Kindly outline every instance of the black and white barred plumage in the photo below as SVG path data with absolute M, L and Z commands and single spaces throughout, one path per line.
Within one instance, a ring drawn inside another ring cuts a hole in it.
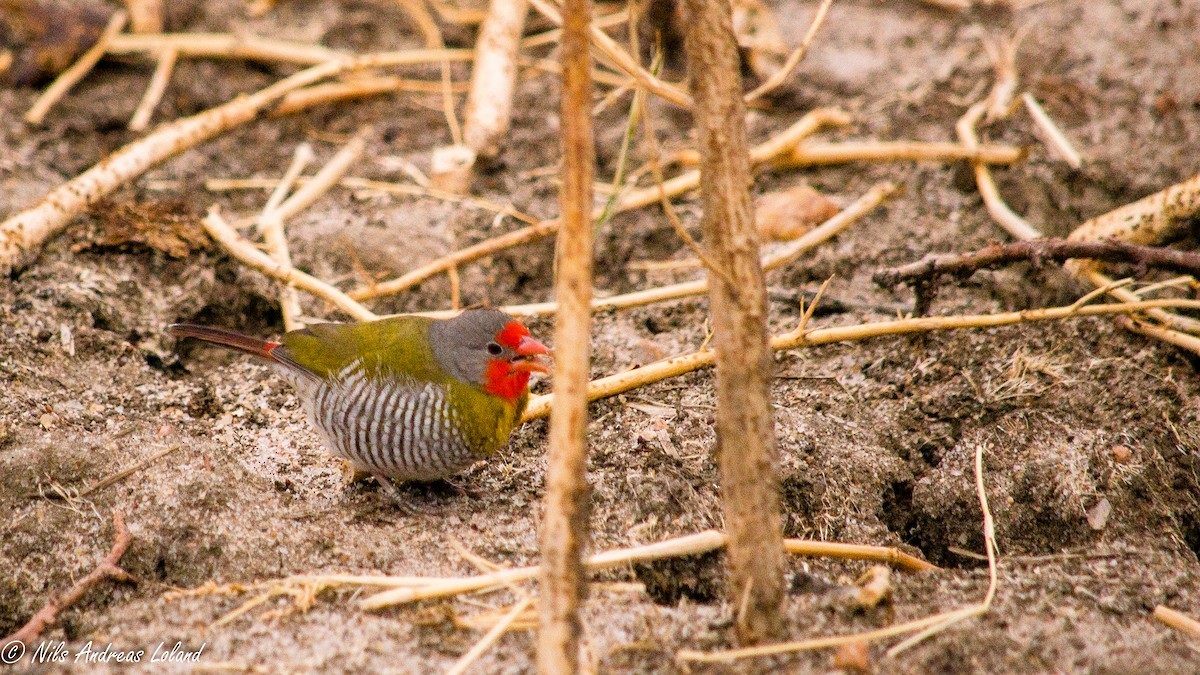
M 447 388 L 441 384 L 414 381 L 408 378 L 368 378 L 361 364 L 355 362 L 331 378 L 317 379 L 301 375 L 293 378 L 310 419 L 332 452 L 350 461 L 362 470 L 400 480 L 430 480 L 460 472 L 478 459 L 471 451 L 455 410 L 449 403 Z

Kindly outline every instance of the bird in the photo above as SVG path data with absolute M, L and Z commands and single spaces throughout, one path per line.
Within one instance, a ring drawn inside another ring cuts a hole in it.
M 349 461 L 352 467 L 373 475 L 391 499 L 402 502 L 394 481 L 433 481 L 450 477 L 503 448 L 521 418 L 529 399 L 529 381 L 533 372 L 550 373 L 545 357 L 552 352 L 515 318 L 497 309 L 471 309 L 445 320 L 407 314 L 363 323 L 320 323 L 286 333 L 276 341 L 264 340 L 222 328 L 184 323 L 168 325 L 168 333 L 178 338 L 194 338 L 265 359 L 275 365 L 292 382 L 308 416 L 330 452 Z

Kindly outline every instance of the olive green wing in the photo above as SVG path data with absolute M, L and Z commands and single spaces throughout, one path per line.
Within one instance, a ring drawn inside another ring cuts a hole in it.
M 349 367 L 360 368 L 369 373 L 405 376 L 422 381 L 440 382 L 446 380 L 446 374 L 435 359 L 429 344 L 428 327 L 431 320 L 424 317 L 402 316 L 377 321 L 353 324 L 333 323 L 315 324 L 303 329 L 287 333 L 280 340 L 281 346 L 272 350 L 271 356 L 285 365 L 323 379 L 333 378 Z

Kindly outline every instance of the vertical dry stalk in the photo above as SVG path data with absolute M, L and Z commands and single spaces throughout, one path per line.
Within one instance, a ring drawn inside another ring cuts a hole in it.
M 517 72 L 517 56 L 528 10 L 528 0 L 492 0 L 487 17 L 482 24 L 476 46 L 476 55 L 465 116 L 463 143 L 484 158 L 496 157 L 503 146 L 510 126 Z
M 585 478 L 586 452 L 585 429 L 590 350 L 592 235 L 592 187 L 594 176 L 594 152 L 591 119 L 591 88 L 589 46 L 590 0 L 565 1 L 562 43 L 562 123 L 564 166 L 560 195 L 561 227 L 558 235 L 556 294 L 560 309 L 556 319 L 554 391 L 550 430 L 550 454 L 542 533 L 542 574 L 537 658 L 539 673 L 565 675 L 579 671 L 581 627 L 579 608 L 587 582 L 582 558 L 588 535 L 589 489 Z
M 717 428 L 722 497 L 730 543 L 729 552 L 730 579 L 728 599 L 739 610 L 735 621 L 742 642 L 755 642 L 779 632 L 783 574 L 783 550 L 778 489 L 778 464 L 768 383 L 773 366 L 766 323 L 766 297 L 749 192 L 750 176 L 738 56 L 728 1 L 684 0 L 689 86 L 693 100 L 701 160 L 702 232 L 711 257 L 727 274 L 708 276 L 717 368 Z

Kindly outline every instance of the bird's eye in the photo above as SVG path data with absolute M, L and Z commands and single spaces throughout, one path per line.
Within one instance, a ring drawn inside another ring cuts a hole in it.
M 503 353 L 503 348 L 498 343 L 494 342 L 489 342 L 486 347 L 487 350 L 490 355 L 497 356 Z

